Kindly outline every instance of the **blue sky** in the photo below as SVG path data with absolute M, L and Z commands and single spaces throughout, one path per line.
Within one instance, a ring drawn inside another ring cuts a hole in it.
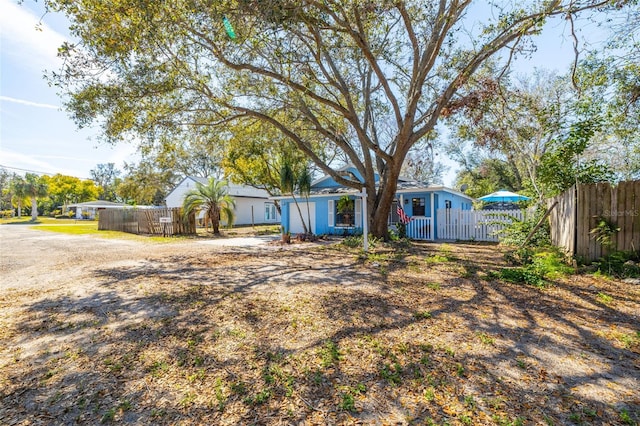
M 66 112 L 61 110 L 61 100 L 58 96 L 55 88 L 49 87 L 43 76 L 43 70 L 56 70 L 60 63 L 56 55 L 57 49 L 68 36 L 67 23 L 63 16 L 51 14 L 44 15 L 42 31 L 34 29 L 43 14 L 43 4 L 27 0 L 20 6 L 13 0 L 0 0 L 1 55 L 0 72 L 0 165 L 15 168 L 55 174 L 59 173 L 84 178 L 90 178 L 90 171 L 99 163 L 114 162 L 118 168 L 122 168 L 123 162 L 135 160 L 135 148 L 130 145 L 115 146 L 99 145 L 96 137 L 97 133 L 94 129 L 78 130 Z
M 84 178 L 90 178 L 90 170 L 100 163 L 114 162 L 121 170 L 124 161 L 131 162 L 136 160 L 135 147 L 127 144 L 112 146 L 99 144 L 96 129 L 78 130 L 66 111 L 61 110 L 61 100 L 58 96 L 55 88 L 49 87 L 43 76 L 43 70 L 57 70 L 60 63 L 56 56 L 57 48 L 69 37 L 67 29 L 68 23 L 64 17 L 56 14 L 44 14 L 42 2 L 36 3 L 28 0 L 19 6 L 15 0 L 0 0 L 0 52 L 0 165 L 17 172 L 21 169 L 53 174 L 58 173 Z M 568 23 L 563 20 L 556 20 L 547 25 L 541 37 L 537 39 L 538 50 L 530 60 L 516 62 L 516 70 L 523 73 L 537 67 L 563 72 L 569 66 L 572 56 L 572 43 L 568 35 Z M 444 180 L 446 185 L 451 185 L 455 174 L 455 164 L 448 162 L 451 167 Z M 41 32 L 35 29 L 42 16 Z

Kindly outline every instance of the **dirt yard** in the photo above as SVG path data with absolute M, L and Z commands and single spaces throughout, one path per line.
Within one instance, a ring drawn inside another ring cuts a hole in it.
M 578 424 L 637 425 L 640 420 L 640 285 L 586 275 L 566 276 L 544 290 L 490 279 L 489 272 L 505 266 L 498 246 L 478 244 L 414 244 L 409 247 L 378 247 L 367 257 L 340 245 L 301 243 L 284 249 L 277 245 L 226 247 L 190 241 L 162 244 L 47 233 L 15 225 L 0 226 L 0 425 L 96 424 L 100 423 L 202 425 L 322 425 L 326 424 L 395 425 L 441 424 L 454 425 L 565 425 Z

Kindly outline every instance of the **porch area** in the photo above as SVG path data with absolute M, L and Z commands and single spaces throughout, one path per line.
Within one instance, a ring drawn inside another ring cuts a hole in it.
M 415 216 L 410 218 L 410 222 L 406 226 L 406 234 L 408 238 L 415 240 L 425 240 L 430 241 L 437 240 L 481 241 L 498 242 L 500 238 L 500 232 L 507 226 L 515 220 L 520 222 L 526 218 L 526 211 L 520 210 L 512 210 L 508 211 L 500 210 L 472 210 L 450 209 L 436 209 L 435 222 L 429 217 Z

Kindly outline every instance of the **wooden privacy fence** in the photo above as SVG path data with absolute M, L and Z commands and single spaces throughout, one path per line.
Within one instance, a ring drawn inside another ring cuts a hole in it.
M 596 260 L 607 254 L 610 249 L 601 245 L 594 237 L 591 231 L 603 220 L 620 230 L 612 235 L 612 250 L 629 251 L 635 251 L 640 249 L 640 181 L 629 181 L 620 183 L 615 187 L 608 183 L 582 184 L 575 186 L 549 201 L 550 206 L 557 200 L 558 204 L 551 212 L 550 217 L 552 243 L 557 246 L 563 248 L 566 253 L 590 261 Z
M 437 231 L 437 239 L 444 239 L 474 241 L 499 241 L 500 233 L 504 228 L 514 220 L 522 221 L 525 217 L 525 212 L 521 210 L 480 210 L 438 209 L 436 213 Z
M 174 235 L 192 235 L 196 233 L 195 214 L 191 214 L 187 219 L 183 217 L 181 208 L 137 209 L 132 208 L 130 209 L 106 209 L 100 211 L 98 229 L 101 230 L 111 230 L 138 234 L 161 235 L 167 236 Z

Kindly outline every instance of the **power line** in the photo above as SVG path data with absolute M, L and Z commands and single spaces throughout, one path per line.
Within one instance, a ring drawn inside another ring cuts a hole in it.
M 52 176 L 59 173 L 55 173 L 39 171 L 28 169 L 19 168 L 15 167 L 7 166 L 0 164 L 0 168 L 25 172 L 30 173 L 34 173 L 40 175 L 45 175 Z M 91 178 L 81 177 L 69 175 L 64 175 L 67 176 L 75 177 L 82 180 L 92 180 Z

